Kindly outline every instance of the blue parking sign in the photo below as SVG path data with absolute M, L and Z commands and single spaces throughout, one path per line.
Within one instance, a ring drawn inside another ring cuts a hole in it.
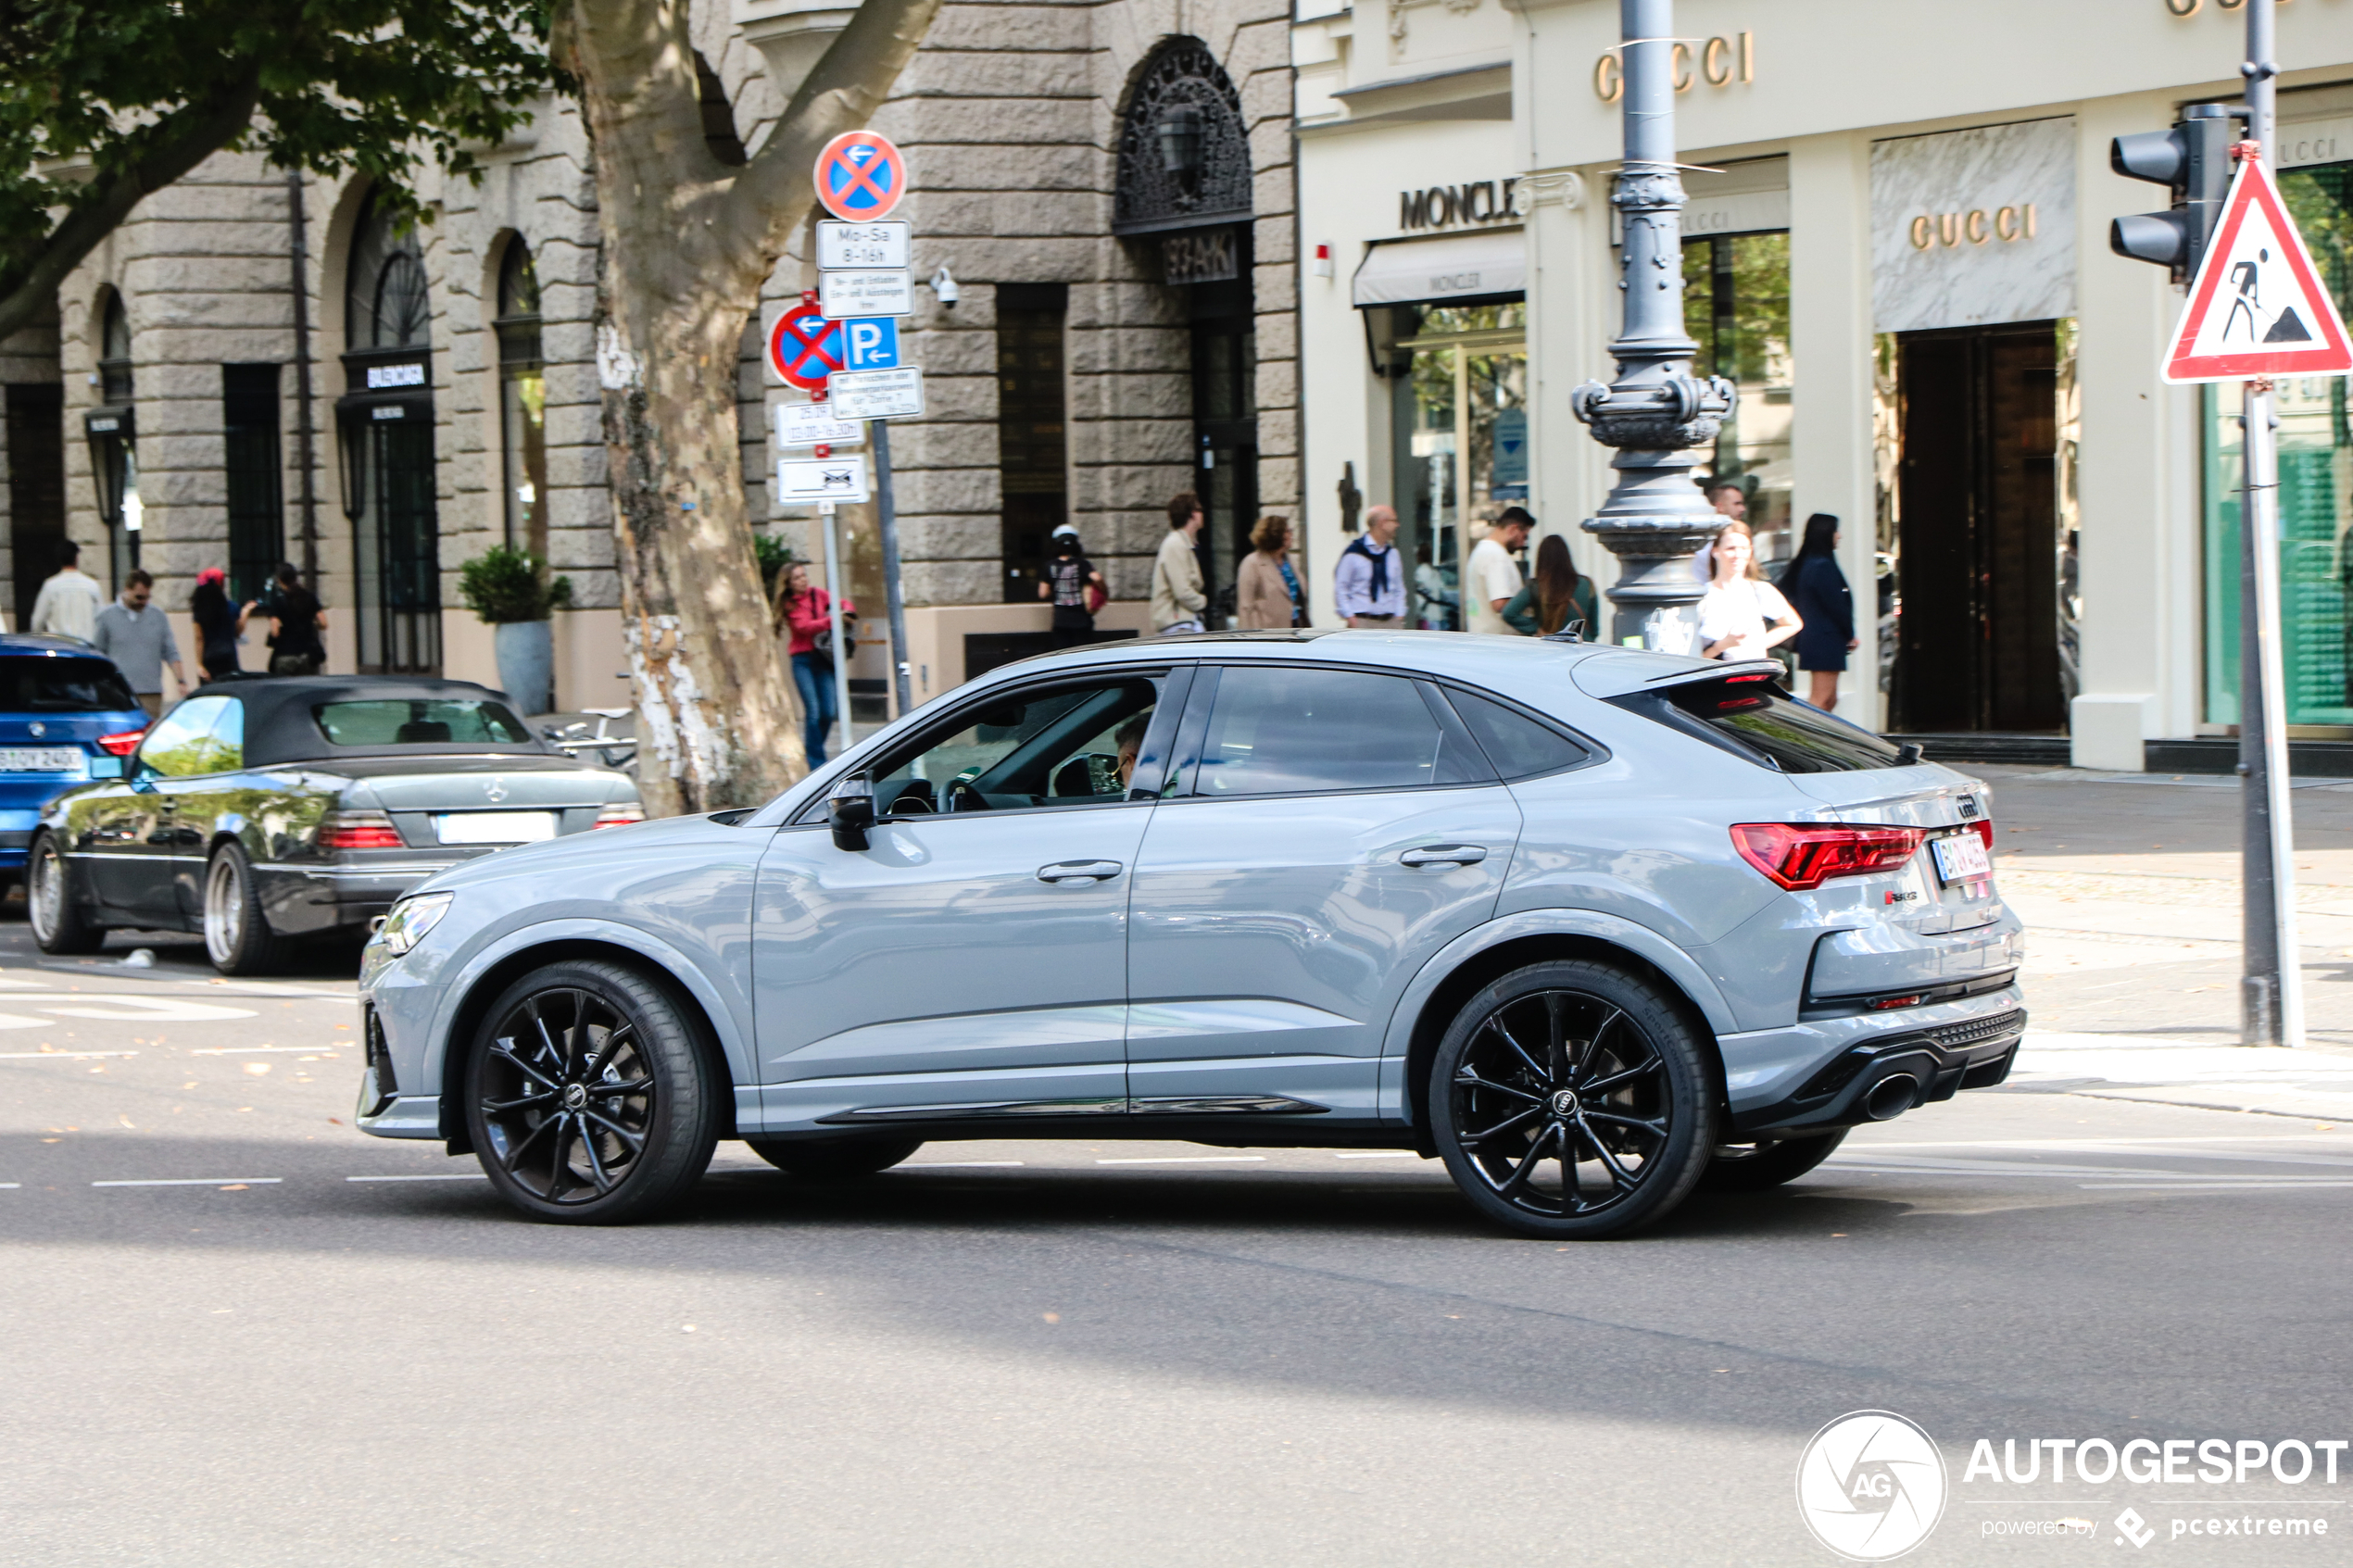
M 895 369 L 900 364 L 898 323 L 892 317 L 854 318 L 838 322 L 844 358 L 841 369 L 853 371 Z

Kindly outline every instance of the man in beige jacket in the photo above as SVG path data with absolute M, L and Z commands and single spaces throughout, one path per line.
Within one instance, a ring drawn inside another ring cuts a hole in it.
M 1189 491 L 1174 496 L 1167 507 L 1171 528 L 1158 553 L 1153 568 L 1150 608 L 1154 628 L 1162 634 L 1205 631 L 1202 617 L 1207 602 L 1194 544 L 1204 521 L 1199 498 Z

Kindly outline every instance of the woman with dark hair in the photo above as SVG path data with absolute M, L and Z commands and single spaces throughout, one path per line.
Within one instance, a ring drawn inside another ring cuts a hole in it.
M 191 598 L 190 609 L 195 628 L 200 664 L 208 681 L 221 680 L 239 672 L 238 645 L 253 608 L 250 603 L 241 608 L 233 602 L 225 590 L 225 572 L 217 567 L 201 570 Z
M 1835 709 L 1839 675 L 1846 669 L 1846 655 L 1856 648 L 1851 590 L 1835 556 L 1841 521 L 1831 514 L 1817 513 L 1808 518 L 1801 547 L 1783 571 L 1779 583 L 1784 596 L 1805 622 L 1794 642 L 1799 667 L 1811 675 L 1808 701 L 1827 712 Z
M 1596 598 L 1591 579 L 1578 572 L 1566 540 L 1558 534 L 1547 534 L 1537 547 L 1534 579 L 1516 595 L 1502 612 L 1505 622 L 1523 635 L 1549 635 L 1556 633 L 1572 619 L 1582 621 L 1584 640 L 1592 641 L 1599 625 Z

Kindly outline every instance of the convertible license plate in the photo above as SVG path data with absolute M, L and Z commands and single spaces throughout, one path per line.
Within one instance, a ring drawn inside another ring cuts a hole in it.
M 55 747 L 0 747 L 0 772 L 50 772 L 77 771 L 84 755 L 80 747 L 58 746 Z
M 446 844 L 492 844 L 506 845 L 549 840 L 558 834 L 558 813 L 545 810 L 454 813 L 442 814 L 435 820 L 440 843 Z
M 1982 839 L 1974 832 L 1934 838 L 1931 844 L 1941 880 L 1946 884 L 1987 878 L 1991 875 L 1990 858 Z

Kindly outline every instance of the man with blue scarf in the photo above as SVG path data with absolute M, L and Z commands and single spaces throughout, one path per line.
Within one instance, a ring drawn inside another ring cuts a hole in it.
M 1387 505 L 1377 505 L 1367 511 L 1365 532 L 1342 551 L 1336 571 L 1336 607 L 1349 627 L 1393 628 L 1404 625 L 1405 586 L 1401 555 L 1392 545 L 1400 525 L 1396 511 Z

